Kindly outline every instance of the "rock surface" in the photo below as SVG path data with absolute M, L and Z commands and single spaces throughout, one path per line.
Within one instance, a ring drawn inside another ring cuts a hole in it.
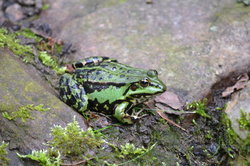
M 116 1 L 111 0 L 103 1 L 98 0 L 92 1 L 82 1 L 78 0 L 70 1 L 65 0 L 58 2 L 55 1 L 51 2 L 51 9 L 43 13 L 39 22 L 44 22 L 49 23 L 54 31 L 55 36 L 64 40 L 73 42 L 78 51 L 73 57 L 69 57 L 64 61 L 69 61 L 76 60 L 91 56 L 109 56 L 117 59 L 121 62 L 137 67 L 146 68 L 153 68 L 158 70 L 161 78 L 165 81 L 169 89 L 183 96 L 184 100 L 189 101 L 203 97 L 207 94 L 213 84 L 218 81 L 221 77 L 227 75 L 232 71 L 249 69 L 250 47 L 250 35 L 249 31 L 250 25 L 250 10 L 242 4 L 238 4 L 233 0 L 213 0 L 208 3 L 206 0 L 169 1 L 161 0 L 153 1 L 153 4 L 147 4 L 145 0 L 138 0 Z
M 7 15 L 8 19 L 14 22 L 15 22 L 19 21 L 25 17 L 22 11 L 22 7 L 18 4 L 14 4 L 9 6 L 8 6 L 5 11 L 6 15 Z
M 29 153 L 33 150 L 39 150 L 45 148 L 44 143 L 50 139 L 51 139 L 50 130 L 54 125 L 60 125 L 65 126 L 67 123 L 72 122 L 74 117 L 76 118 L 82 128 L 86 130 L 86 125 L 82 116 L 63 103 L 53 94 L 47 91 L 43 85 L 47 84 L 34 74 L 30 75 L 30 73 L 35 73 L 32 69 L 19 62 L 19 60 L 8 52 L 0 49 L 0 95 L 1 93 L 0 102 L 0 142 L 4 141 L 9 143 L 9 158 L 11 158 L 10 165 L 22 165 L 22 161 L 19 160 L 15 154 L 17 152 L 21 154 L 25 154 Z M 4 118 L 1 113 L 6 112 L 10 113 L 17 110 L 21 106 L 27 105 L 28 104 L 32 104 L 36 105 L 43 104 L 46 108 L 50 108 L 50 111 L 44 112 L 32 111 L 32 116 L 34 120 L 29 119 L 26 123 L 22 122 L 19 118 L 10 121 Z M 26 161 L 25 165 L 27 165 Z
M 227 107 L 225 111 L 227 114 L 232 123 L 232 127 L 234 130 L 239 136 L 243 140 L 247 138 L 247 136 L 250 132 L 250 131 L 242 129 L 240 129 L 239 123 L 238 121 L 241 117 L 241 111 L 244 113 L 249 114 L 250 112 L 250 107 L 249 103 L 250 99 L 250 83 L 248 83 L 248 86 L 242 90 L 236 93 L 232 96 L 232 99 L 229 103 L 228 101 Z

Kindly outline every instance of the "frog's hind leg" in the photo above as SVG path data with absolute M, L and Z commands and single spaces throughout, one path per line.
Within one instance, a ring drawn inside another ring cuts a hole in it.
M 88 103 L 88 98 L 86 95 L 84 88 L 74 80 L 70 74 L 64 74 L 60 79 L 59 83 L 59 87 L 60 95 L 61 99 L 67 104 L 73 107 L 79 111 L 80 112 L 86 111 Z
M 107 57 L 95 56 L 97 57 L 92 57 L 86 58 L 82 60 L 76 62 L 72 64 L 75 69 L 84 67 L 85 66 L 99 65 L 100 63 L 107 62 L 118 62 L 117 60 L 112 58 Z

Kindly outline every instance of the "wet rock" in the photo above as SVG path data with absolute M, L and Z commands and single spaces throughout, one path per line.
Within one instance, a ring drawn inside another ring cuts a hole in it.
M 8 156 L 10 159 L 10 166 L 23 165 L 29 165 L 27 160 L 21 160 L 17 157 L 16 152 L 23 154 L 27 154 L 34 150 L 38 150 L 46 148 L 45 143 L 51 139 L 50 132 L 51 128 L 55 125 L 67 126 L 65 125 L 71 121 L 72 123 L 74 116 L 84 130 L 87 128 L 83 117 L 65 104 L 56 97 L 54 91 L 50 89 L 46 82 L 43 81 L 32 68 L 30 68 L 19 62 L 17 58 L 12 55 L 8 51 L 0 50 L 0 95 L 1 93 L 0 102 L 0 142 L 4 141 L 9 143 L 8 149 L 9 153 Z M 32 104 L 36 105 L 43 104 L 46 108 L 50 108 L 50 110 L 45 112 L 32 111 L 33 120 L 29 119 L 25 122 L 23 122 L 18 118 L 12 120 L 8 120 L 2 116 L 3 111 L 10 113 L 17 110 L 21 106 L 27 105 L 28 104 Z
M 250 107 L 249 103 L 250 99 L 250 82 L 249 82 L 246 88 L 238 92 L 233 95 L 231 101 L 229 102 L 228 103 L 225 111 L 228 117 L 231 121 L 231 123 L 232 127 L 237 134 L 238 134 L 241 139 L 246 139 L 248 134 L 250 133 L 250 131 L 245 129 L 240 128 L 239 121 L 239 120 L 241 117 L 242 113 L 250 114 Z
M 19 4 L 15 3 L 16 4 L 11 5 L 6 8 L 5 13 L 8 19 L 14 22 L 16 22 L 21 20 L 26 17 L 25 16 L 23 13 L 22 8 Z

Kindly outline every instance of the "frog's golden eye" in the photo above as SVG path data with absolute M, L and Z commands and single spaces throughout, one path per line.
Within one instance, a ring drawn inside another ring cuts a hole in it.
M 140 85 L 143 87 L 147 87 L 149 84 L 149 83 L 148 79 L 144 79 L 140 81 Z

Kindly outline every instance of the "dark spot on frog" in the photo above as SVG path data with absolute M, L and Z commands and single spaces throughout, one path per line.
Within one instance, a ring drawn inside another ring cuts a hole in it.
M 80 75 L 80 78 L 83 79 L 87 79 L 87 75 Z
M 96 76 L 94 75 L 90 77 L 92 78 L 90 79 L 95 80 L 96 78 Z
M 111 78 L 114 76 L 110 74 L 110 75 L 107 77 L 111 79 Z
M 121 76 L 120 74 L 120 78 L 124 78 L 126 76 L 122 74 Z
M 131 70 L 127 70 L 127 73 L 131 73 Z
M 109 66 L 106 64 L 101 64 L 100 67 L 105 68 Z
M 116 67 L 112 67 L 112 69 L 114 72 L 117 68 Z
M 100 81 L 103 80 L 103 77 L 100 77 L 99 79 Z
M 97 71 L 96 74 L 97 75 L 101 74 L 101 72 L 99 71 Z

